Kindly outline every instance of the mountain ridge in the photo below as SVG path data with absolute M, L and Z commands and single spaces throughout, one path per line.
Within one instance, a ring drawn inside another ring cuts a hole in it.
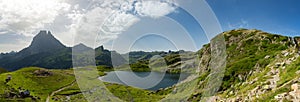
M 3 54 L 0 58 L 0 66 L 10 71 L 14 71 L 24 67 L 37 66 L 37 67 L 50 68 L 50 69 L 55 68 L 55 69 L 59 68 L 61 69 L 72 68 L 72 50 L 74 47 L 77 51 L 78 50 L 82 51 L 95 50 L 81 43 L 72 47 L 67 47 L 64 45 L 52 35 L 50 31 L 41 30 L 33 39 L 33 40 L 29 46 L 16 53 Z M 103 46 L 98 47 L 103 50 L 105 50 Z M 105 64 L 101 64 L 110 66 L 111 64 Z M 104 53 L 107 54 L 111 54 L 109 53 Z M 104 58 L 102 59 L 106 59 L 108 58 Z M 106 55 L 109 56 L 111 55 Z
M 148 60 L 153 56 L 158 54 L 164 56 L 169 53 L 161 51 L 160 52 L 154 51 L 156 52 L 146 52 L 142 51 L 134 52 L 130 52 L 126 54 L 119 54 L 118 52 L 105 49 L 103 45 L 93 49 L 87 46 L 82 43 L 80 43 L 72 47 L 67 47 L 64 45 L 52 35 L 50 31 L 41 30 L 33 39 L 33 40 L 29 46 L 25 48 L 18 52 L 14 53 L 4 54 L 0 56 L 0 66 L 10 71 L 14 71 L 24 67 L 31 67 L 31 66 L 47 68 L 63 69 L 72 68 L 73 65 L 72 60 L 72 53 L 76 52 L 77 53 L 84 54 L 86 52 L 92 53 L 95 52 L 96 65 L 104 65 L 110 67 L 114 67 L 122 65 L 127 63 L 131 64 L 136 63 L 140 60 Z M 177 52 L 168 52 L 172 54 Z M 112 57 L 115 60 L 112 63 Z M 129 60 L 124 59 L 129 57 Z M 180 51 L 183 52 L 185 51 Z

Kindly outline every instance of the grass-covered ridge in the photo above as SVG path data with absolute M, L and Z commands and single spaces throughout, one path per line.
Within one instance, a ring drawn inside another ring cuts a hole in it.
M 227 62 L 227 66 L 226 70 L 222 87 L 222 89 L 226 89 L 230 87 L 232 85 L 238 82 L 241 82 L 246 80 L 248 76 L 246 75 L 251 71 L 260 68 L 259 70 L 261 70 L 267 66 L 275 57 L 278 53 L 286 49 L 291 45 L 291 41 L 289 41 L 289 37 L 279 35 L 269 34 L 261 31 L 253 30 L 246 30 L 240 29 L 242 30 L 234 30 L 230 32 L 224 34 L 227 44 L 226 43 L 227 49 L 227 56 L 228 54 Z
M 258 30 L 239 29 L 225 32 L 219 35 L 224 36 L 226 44 L 227 60 L 226 67 L 221 87 L 220 88 L 213 99 L 220 101 L 276 101 L 275 97 L 282 97 L 277 95 L 286 93 L 288 97 L 295 97 L 288 93 L 292 91 L 290 87 L 293 84 L 300 84 L 296 79 L 299 78 L 299 70 L 298 66 L 299 58 L 299 47 L 298 45 L 300 40 L 296 37 L 295 38 L 291 37 L 274 34 L 269 33 Z M 210 56 L 210 44 L 208 44 L 203 46 L 203 48 L 197 52 L 201 60 L 200 67 L 199 90 L 194 93 L 195 95 L 188 100 L 200 100 L 203 94 L 201 90 L 207 82 L 206 76 L 211 73 L 209 68 Z M 286 100 L 291 100 L 289 99 L 283 99 Z

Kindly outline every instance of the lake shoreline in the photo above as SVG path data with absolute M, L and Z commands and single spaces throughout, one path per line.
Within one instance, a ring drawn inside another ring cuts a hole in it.
M 190 74 L 185 73 L 183 74 L 174 74 L 158 72 L 155 71 L 151 72 L 139 72 L 121 71 L 113 71 L 109 72 L 104 72 L 107 74 L 98 78 L 100 81 L 109 83 L 118 84 L 134 87 L 145 90 L 156 91 L 167 88 L 171 87 L 185 80 Z M 138 79 L 140 80 L 134 78 L 135 75 L 129 75 L 133 73 L 140 77 L 144 80 Z M 156 82 L 155 86 L 149 88 L 146 86 L 151 85 Z M 149 76 L 150 74 L 150 73 L 154 74 L 153 76 Z M 119 76 L 123 78 L 123 80 L 120 80 Z M 161 80 L 157 79 L 158 78 L 159 78 L 162 77 Z M 145 79 L 144 79 L 145 77 L 149 77 Z M 141 82 L 136 82 L 137 80 Z M 115 74 L 118 73 L 119 75 Z M 152 83 L 151 81 L 152 79 Z M 128 84 L 125 84 L 126 83 Z

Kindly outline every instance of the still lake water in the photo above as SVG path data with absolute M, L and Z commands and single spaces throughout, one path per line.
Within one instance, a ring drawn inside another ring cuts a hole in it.
M 157 90 L 161 88 L 165 88 L 173 85 L 185 79 L 190 75 L 188 74 L 172 74 L 157 72 L 139 72 L 121 71 L 115 71 L 107 73 L 107 75 L 98 78 L 101 80 L 105 82 L 114 83 L 130 86 L 135 87 L 142 89 L 153 90 Z

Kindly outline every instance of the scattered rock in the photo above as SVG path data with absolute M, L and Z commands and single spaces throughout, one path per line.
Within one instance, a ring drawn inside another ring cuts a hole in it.
M 281 93 L 283 94 L 279 94 L 273 97 L 277 100 L 283 100 L 287 95 L 287 93 Z
M 284 56 L 288 56 L 290 54 L 288 52 L 284 54 Z
M 292 60 L 290 59 L 284 62 L 287 64 L 291 64 L 292 62 Z
M 239 74 L 238 76 L 239 80 L 244 80 L 244 79 L 243 75 Z M 241 84 L 241 83 L 240 82 L 240 84 Z
M 37 76 L 50 76 L 54 74 L 48 70 L 42 69 L 40 69 L 33 72 L 33 74 Z
M 233 95 L 234 93 L 235 92 L 231 91 L 230 90 L 229 95 Z
M 258 81 L 258 78 L 253 79 L 250 83 L 249 81 L 249 84 L 252 84 Z
M 242 97 L 238 96 L 235 101 L 236 102 L 242 102 L 243 98 L 242 100 Z
M 264 88 L 262 89 L 266 90 L 270 90 L 272 88 L 268 85 L 266 85 L 262 87 Z
M 269 59 L 270 57 L 268 54 L 266 57 L 265 55 L 265 59 Z
M 295 74 L 300 74 L 300 70 L 299 70 L 295 72 L 297 73 Z
M 270 75 L 276 75 L 276 70 L 275 69 L 271 69 L 270 73 L 269 71 Z
M 278 68 L 281 66 L 281 63 L 277 62 L 279 63 L 275 63 L 275 66 L 273 67 Z
M 298 84 L 297 83 L 292 85 L 291 84 L 291 89 L 294 91 L 298 91 Z
M 8 74 L 6 79 L 5 80 L 6 84 L 7 83 L 12 79 L 12 76 L 9 74 Z
M 289 53 L 288 51 L 284 51 L 283 50 L 282 55 L 286 57 L 287 55 L 288 57 Z

